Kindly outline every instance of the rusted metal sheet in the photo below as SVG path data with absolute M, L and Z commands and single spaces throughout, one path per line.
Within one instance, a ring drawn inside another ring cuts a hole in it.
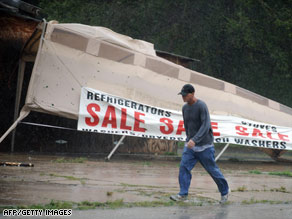
M 0 34 L 0 68 L 6 69 L 6 72 L 0 72 L 0 73 L 11 74 L 15 71 L 17 64 L 19 57 L 20 59 L 21 52 L 24 47 L 26 43 L 34 33 L 39 22 L 32 20 L 27 19 L 9 14 L 5 14 L 0 15 L 0 25 L 1 29 Z M 28 51 L 27 50 L 26 55 L 34 57 L 37 51 L 37 48 L 34 48 L 34 50 Z M 33 54 L 28 54 L 31 52 Z
M 20 17 L 15 16 L 6 14 L 2 15 L 0 15 L 0 27 L 1 25 L 0 37 L 1 43 L 3 42 L 10 41 L 8 42 L 15 41 L 19 41 L 23 43 L 23 44 L 30 38 L 32 34 L 35 30 L 39 22 L 37 22 L 33 20 L 24 19 Z

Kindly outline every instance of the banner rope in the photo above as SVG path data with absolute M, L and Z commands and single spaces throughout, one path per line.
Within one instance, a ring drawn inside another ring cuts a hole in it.
M 58 129 L 69 130 L 78 131 L 77 129 L 69 128 L 65 127 L 57 126 L 50 125 L 37 123 L 25 122 L 20 122 L 20 124 L 32 125 L 33 126 L 38 126 L 50 128 L 54 128 Z

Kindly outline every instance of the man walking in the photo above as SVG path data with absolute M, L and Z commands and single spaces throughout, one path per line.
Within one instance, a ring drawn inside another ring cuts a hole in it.
M 206 104 L 202 100 L 195 98 L 195 88 L 190 84 L 185 84 L 178 95 L 182 95 L 183 100 L 186 104 L 183 106 L 182 111 L 187 138 L 180 165 L 179 176 L 180 191 L 177 195 L 173 195 L 169 198 L 175 201 L 183 201 L 187 198 L 192 176 L 191 171 L 199 160 L 201 164 L 210 175 L 216 183 L 221 194 L 221 199 L 220 203 L 224 203 L 228 200 L 229 190 L 228 184 L 215 162 L 214 155 L 215 151 L 213 141 L 214 139 L 211 125 L 209 112 Z

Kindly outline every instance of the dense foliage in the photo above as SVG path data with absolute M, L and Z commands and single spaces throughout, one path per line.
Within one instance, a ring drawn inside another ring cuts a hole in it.
M 235 84 L 292 107 L 292 0 L 166 0 L 55 0 L 35 0 L 30 2 L 40 6 L 47 15 L 47 20 L 57 20 L 61 22 L 79 23 L 98 26 L 105 26 L 117 32 L 153 43 L 157 49 L 201 60 L 201 62 L 195 64 L 194 69 L 198 71 Z

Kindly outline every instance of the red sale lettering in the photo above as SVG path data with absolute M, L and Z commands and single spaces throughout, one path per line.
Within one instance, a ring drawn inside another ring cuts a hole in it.
M 285 135 L 278 133 L 278 135 L 280 139 L 280 140 L 289 142 L 290 141 L 288 137 L 288 135 Z
M 184 133 L 185 131 L 184 124 L 183 120 L 180 120 L 178 126 L 177 132 L 176 133 L 177 135 L 181 135 L 183 131 Z
M 99 118 L 95 112 L 92 110 L 95 109 L 95 111 L 99 112 L 100 110 L 100 106 L 94 103 L 90 103 L 92 104 L 88 104 L 87 109 L 88 113 L 93 117 L 85 117 L 85 123 L 89 126 L 96 126 L 99 122 Z M 93 121 L 90 120 L 93 118 Z
M 214 129 L 218 129 L 218 123 L 216 122 L 211 122 L 211 126 L 213 130 L 213 135 L 216 136 L 220 136 L 220 132 L 214 132 Z
M 127 126 L 126 124 L 127 118 L 127 110 L 124 108 L 122 108 L 121 123 L 120 127 L 121 129 L 130 130 L 132 129 L 131 126 Z
M 102 125 L 102 127 L 107 127 L 110 123 L 112 126 L 112 128 L 117 128 L 117 123 L 116 118 L 115 107 L 113 106 L 108 106 L 104 119 Z
M 141 123 L 145 124 L 145 121 L 141 119 L 140 120 L 140 116 L 145 116 L 145 114 L 140 112 L 135 112 L 134 115 L 135 120 L 134 127 L 134 131 L 143 132 L 145 132 L 145 128 L 141 128 L 140 126 L 140 122 Z
M 280 140 L 278 138 L 274 138 L 272 137 L 272 133 L 271 132 L 267 132 L 267 137 L 273 140 Z
M 247 128 L 240 126 L 236 126 L 235 129 L 239 132 L 235 132 L 238 134 L 243 136 L 247 136 L 250 134 L 246 132 L 247 130 Z
M 165 126 L 160 126 L 160 131 L 164 134 L 169 134 L 173 132 L 174 128 L 172 124 L 173 122 L 171 119 L 167 118 L 162 118 L 161 117 L 160 122 L 162 122 L 168 127 L 168 131 Z
M 254 128 L 253 131 L 252 136 L 255 137 L 259 137 L 257 136 L 264 138 L 265 138 L 259 129 Z

